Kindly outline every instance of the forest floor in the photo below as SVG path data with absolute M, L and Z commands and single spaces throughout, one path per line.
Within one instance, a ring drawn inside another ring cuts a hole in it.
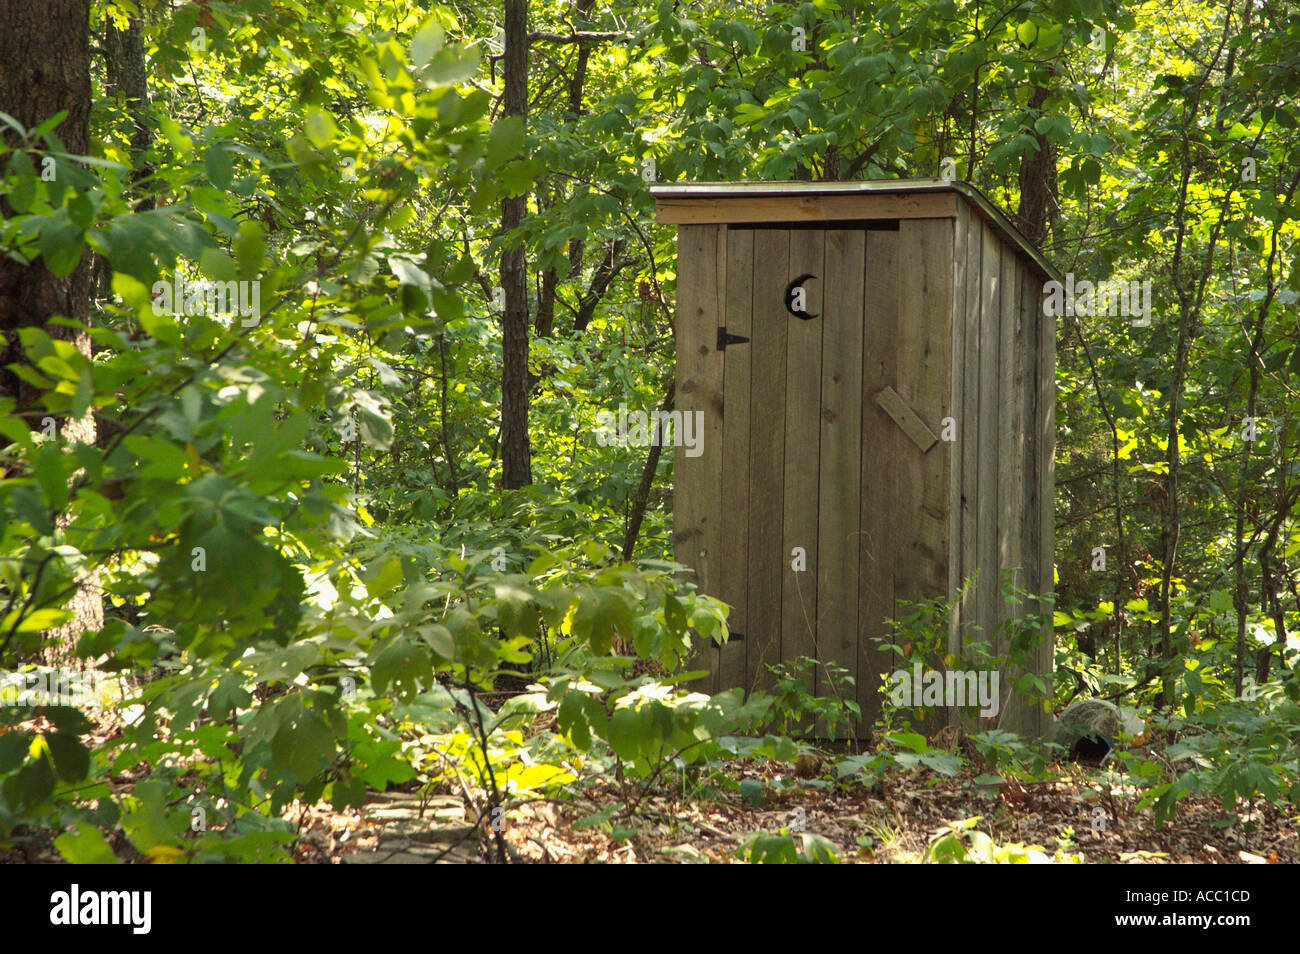
M 796 765 L 771 761 L 733 760 L 716 767 L 726 778 L 699 776 L 682 789 L 600 777 L 584 780 L 572 798 L 516 799 L 504 816 L 501 835 L 514 862 L 531 863 L 744 863 L 744 847 L 753 837 L 783 829 L 824 838 L 845 863 L 917 863 L 938 835 L 967 820 L 999 846 L 1023 845 L 1038 849 L 1034 861 L 1152 864 L 1189 863 L 1230 864 L 1300 863 L 1300 817 L 1287 815 L 1263 799 L 1239 800 L 1232 814 L 1216 799 L 1192 796 L 1179 799 L 1174 816 L 1157 827 L 1154 807 L 1139 807 L 1142 791 L 1113 787 L 1115 775 L 1072 763 L 1053 765 L 1048 780 L 987 782 L 994 777 L 978 758 L 950 777 L 926 769 L 894 770 L 872 785 L 853 778 L 835 783 L 833 758 Z M 369 792 L 362 808 L 336 812 L 328 803 L 290 805 L 284 815 L 299 830 L 293 860 L 308 864 L 475 863 L 488 861 L 495 834 L 468 791 L 421 792 L 414 781 L 389 792 Z M 52 841 L 60 832 L 24 829 L 0 846 L 0 863 L 64 863 Z M 146 861 L 119 831 L 108 840 L 121 861 Z M 115 794 L 129 794 L 135 779 L 125 776 L 108 780 Z
M 743 860 L 737 850 L 756 833 L 799 828 L 832 842 L 843 863 L 916 863 L 935 836 L 953 824 L 979 815 L 975 827 L 999 843 L 1035 846 L 1052 860 L 1091 863 L 1165 864 L 1170 863 L 1255 864 L 1300 862 L 1300 819 L 1288 818 L 1263 801 L 1229 819 L 1215 800 L 1190 798 L 1179 800 L 1176 816 L 1157 829 L 1152 808 L 1137 810 L 1138 792 L 1102 794 L 1098 780 L 1076 766 L 1064 767 L 1055 781 L 978 785 L 970 771 L 951 777 L 912 773 L 888 777 L 873 786 L 837 786 L 793 777 L 774 765 L 731 767 L 733 778 L 761 783 L 761 795 L 743 800 L 734 795 L 705 799 L 650 794 L 639 801 L 634 812 L 593 823 L 592 814 L 626 802 L 616 785 L 587 790 L 582 804 L 543 799 L 508 813 L 503 836 L 515 861 L 541 863 L 736 863 Z M 298 861 L 308 863 L 442 863 L 487 860 L 473 812 L 460 796 L 434 796 L 421 819 L 416 794 L 375 794 L 362 810 L 338 814 L 324 805 L 303 811 Z
M 838 786 L 797 777 L 774 764 L 740 766 L 728 766 L 734 780 L 751 782 L 746 800 L 734 794 L 705 798 L 648 794 L 628 814 L 611 811 L 626 803 L 625 793 L 611 783 L 585 789 L 581 801 L 541 799 L 510 809 L 502 834 L 514 861 L 526 863 L 742 863 L 741 846 L 758 833 L 800 829 L 829 840 L 844 863 L 917 863 L 932 840 L 950 825 L 978 816 L 975 826 L 1001 845 L 1037 846 L 1051 860 L 1090 863 L 1166 864 L 1171 863 L 1243 864 L 1300 863 L 1300 819 L 1289 818 L 1261 800 L 1230 818 L 1214 800 L 1190 797 L 1180 800 L 1175 816 L 1157 829 L 1152 808 L 1137 809 L 1138 793 L 1117 791 L 1105 798 L 1098 779 L 1072 765 L 1062 769 L 1059 778 L 1044 782 L 979 785 L 970 770 L 949 778 L 921 771 L 888 777 L 872 786 Z M 293 858 L 303 864 L 479 863 L 488 860 L 482 825 L 462 795 L 399 791 L 371 793 L 362 809 L 337 812 L 326 803 L 293 806 L 287 814 L 300 831 Z M 51 842 L 58 832 L 27 831 L 0 851 L 0 863 L 64 863 Z M 143 861 L 124 838 L 112 838 L 115 851 L 124 861 Z M 610 814 L 609 820 L 592 820 L 594 814 Z

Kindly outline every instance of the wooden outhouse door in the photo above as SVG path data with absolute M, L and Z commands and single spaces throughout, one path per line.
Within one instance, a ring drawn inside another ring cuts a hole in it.
M 703 452 L 695 458 L 676 453 L 677 559 L 695 567 L 702 589 L 732 605 L 730 643 L 704 653 L 712 675 L 702 689 L 771 686 L 770 666 L 808 656 L 840 667 L 856 680 L 855 695 L 867 718 L 877 710 L 881 678 L 896 667 L 872 638 L 885 636 L 898 599 L 918 600 L 945 595 L 947 584 L 948 453 L 937 441 L 950 400 L 952 223 L 937 219 L 855 223 L 839 227 L 682 225 L 678 275 L 678 409 L 704 411 Z M 811 690 L 829 694 L 826 670 L 818 666 Z M 793 311 L 791 283 L 805 276 Z

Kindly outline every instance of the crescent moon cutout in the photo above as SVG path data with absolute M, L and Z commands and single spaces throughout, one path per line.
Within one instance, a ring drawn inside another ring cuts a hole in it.
M 796 310 L 793 306 L 796 295 L 796 291 L 806 280 L 816 279 L 816 275 L 804 274 L 795 279 L 787 285 L 785 296 L 785 306 L 789 314 L 802 320 L 809 320 L 817 318 L 818 314 L 811 314 L 801 310 Z

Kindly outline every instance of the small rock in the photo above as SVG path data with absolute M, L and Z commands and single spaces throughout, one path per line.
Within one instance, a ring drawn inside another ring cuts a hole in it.
M 1099 765 L 1107 759 L 1122 728 L 1122 718 L 1119 708 L 1109 701 L 1097 699 L 1082 699 L 1071 704 L 1062 711 L 1053 726 L 1049 741 L 1054 741 L 1068 751 L 1070 758 L 1090 764 Z
M 419 825 L 408 823 L 402 823 L 395 825 L 388 825 L 379 834 L 379 844 L 392 846 L 404 844 L 455 844 L 463 841 L 469 844 L 475 832 L 475 825 Z
M 342 864 L 368 865 L 373 864 L 426 864 L 430 862 L 428 858 L 414 853 L 385 851 L 369 851 L 344 855 L 341 859 Z
M 430 842 L 445 844 L 452 844 L 461 842 L 472 844 L 472 840 L 476 831 L 476 826 L 470 825 L 445 825 L 428 830 Z
M 417 807 L 399 806 L 373 810 L 367 813 L 370 820 L 382 822 L 405 821 L 417 821 L 421 819 L 421 815 Z

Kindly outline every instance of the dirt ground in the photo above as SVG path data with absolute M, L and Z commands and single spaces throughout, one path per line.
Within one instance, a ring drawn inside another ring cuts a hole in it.
M 1173 863 L 1241 864 L 1300 862 L 1300 819 L 1285 817 L 1265 803 L 1245 811 L 1229 825 L 1217 801 L 1183 799 L 1174 818 L 1157 830 L 1152 809 L 1137 810 L 1138 794 L 1118 792 L 1104 798 L 1085 773 L 1069 765 L 1055 781 L 1025 784 L 976 785 L 969 773 L 949 778 L 920 773 L 891 777 L 870 788 L 860 786 L 819 788 L 774 766 L 755 766 L 737 776 L 762 785 L 761 796 L 744 799 L 735 794 L 713 799 L 648 796 L 630 814 L 614 814 L 607 823 L 583 823 L 602 808 L 622 803 L 621 793 L 613 786 L 588 792 L 581 804 L 544 799 L 506 813 L 503 836 L 515 861 L 538 863 L 742 863 L 737 850 L 755 832 L 800 828 L 833 842 L 843 863 L 916 863 L 933 837 L 949 824 L 980 815 L 977 827 L 998 842 L 1039 846 L 1047 856 L 1080 854 L 1084 863 L 1168 864 Z M 377 797 L 361 811 L 339 814 L 318 806 L 305 811 L 298 860 L 308 863 L 340 863 L 352 853 L 377 851 L 389 826 L 375 812 L 409 797 L 395 793 Z M 490 824 L 473 825 L 477 814 L 461 800 L 460 832 L 474 828 L 444 861 L 488 860 L 481 837 Z

